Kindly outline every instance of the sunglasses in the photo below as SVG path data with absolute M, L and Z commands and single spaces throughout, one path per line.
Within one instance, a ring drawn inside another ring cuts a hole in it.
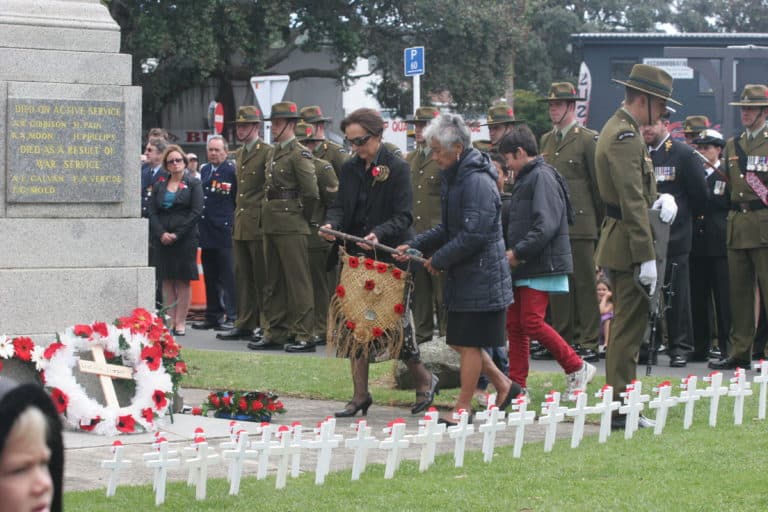
M 372 136 L 372 134 L 367 134 L 367 135 L 350 139 L 345 137 L 344 141 L 346 144 L 358 147 L 362 146 L 368 142 Z
M 166 165 L 171 164 L 185 163 L 183 159 L 170 159 L 166 161 Z

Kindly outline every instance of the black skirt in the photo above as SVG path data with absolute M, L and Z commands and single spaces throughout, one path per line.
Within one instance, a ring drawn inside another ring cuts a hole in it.
M 179 280 L 183 281 L 198 280 L 199 274 L 196 261 L 198 241 L 197 236 L 190 235 L 180 239 L 176 243 L 166 246 L 156 240 L 154 244 L 155 263 L 157 267 L 157 274 L 159 279 L 164 280 Z
M 472 347 L 498 347 L 505 346 L 507 339 L 505 329 L 506 309 L 498 311 L 482 312 L 447 312 L 446 343 L 450 345 Z

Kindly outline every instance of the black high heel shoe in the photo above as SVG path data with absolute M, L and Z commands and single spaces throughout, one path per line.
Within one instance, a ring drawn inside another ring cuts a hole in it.
M 433 403 L 435 395 L 439 395 L 439 378 L 432 372 L 430 389 L 428 391 L 416 392 L 416 397 L 424 397 L 425 399 L 416 403 L 411 410 L 411 414 L 418 414 L 425 410 Z
M 350 417 L 355 416 L 358 411 L 362 411 L 362 416 L 366 416 L 369 408 L 372 403 L 372 397 L 369 393 L 366 399 L 361 403 L 357 403 L 353 401 L 348 402 L 343 410 L 335 412 L 334 416 L 338 418 L 341 417 Z
M 509 390 L 506 396 L 503 401 L 499 406 L 499 410 L 502 411 L 506 410 L 511 404 L 512 400 L 516 398 L 519 394 L 523 392 L 522 386 L 518 383 L 514 381 L 511 381 L 511 385 Z

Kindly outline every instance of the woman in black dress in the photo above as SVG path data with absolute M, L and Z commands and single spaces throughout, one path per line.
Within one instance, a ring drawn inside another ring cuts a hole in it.
M 362 108 L 353 112 L 342 121 L 341 127 L 354 151 L 354 156 L 344 163 L 339 178 L 339 189 L 335 201 L 327 210 L 325 227 L 330 228 L 363 238 L 372 242 L 392 246 L 400 244 L 412 235 L 412 193 L 409 165 L 391 152 L 382 142 L 384 123 L 379 113 L 371 109 Z M 425 368 L 414 340 L 412 321 L 404 330 L 405 343 L 399 357 L 408 367 L 416 384 L 417 401 L 411 411 L 413 415 L 422 412 L 431 404 L 438 389 L 439 380 Z M 338 417 L 354 416 L 360 409 L 365 415 L 373 400 L 368 390 L 368 358 L 356 357 L 351 359 L 354 395 L 344 410 L 334 413 Z M 361 244 L 358 250 L 365 253 L 367 257 L 387 261 L 387 256 L 381 253 L 374 255 L 369 245 Z M 330 241 L 335 241 L 335 237 L 322 233 L 318 234 Z M 378 174 L 379 169 L 388 169 L 386 174 Z
M 512 301 L 512 280 L 505 254 L 501 223 L 501 200 L 497 185 L 497 172 L 486 154 L 472 148 L 469 130 L 460 115 L 443 114 L 428 125 L 425 134 L 432 156 L 442 171 L 442 224 L 420 234 L 412 241 L 397 247 L 403 256 L 394 256 L 402 261 L 407 259 L 405 253 L 410 247 L 430 256 L 426 264 L 427 270 L 434 274 L 445 272 L 444 304 L 447 309 L 446 341 L 460 356 L 461 391 L 453 410 L 471 411 L 471 401 L 481 372 L 489 378 L 497 392 L 496 404 L 503 410 L 520 393 L 521 387 L 509 379 L 497 368 L 483 347 L 502 347 L 506 343 L 505 328 L 506 308 Z M 454 421 L 442 419 L 446 424 Z
M 164 306 L 171 320 L 173 334 L 182 337 L 185 333 L 185 321 L 190 303 L 190 280 L 198 280 L 198 273 L 196 255 L 198 244 L 198 231 L 197 224 L 203 210 L 203 199 L 201 182 L 187 171 L 188 160 L 182 149 L 176 145 L 169 145 L 163 156 L 163 167 L 170 175 L 166 178 L 159 178 L 153 187 L 149 208 L 150 236 L 156 254 L 157 274 L 162 283 Z

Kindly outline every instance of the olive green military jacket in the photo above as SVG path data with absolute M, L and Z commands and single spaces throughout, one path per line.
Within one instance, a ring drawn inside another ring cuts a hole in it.
M 603 207 L 598 193 L 595 171 L 595 153 L 597 133 L 586 128 L 576 125 L 571 128 L 558 144 L 555 130 L 544 134 L 541 139 L 540 150 L 546 162 L 553 166 L 566 179 L 569 188 L 571 203 L 575 212 L 575 219 L 573 224 L 569 226 L 569 235 L 571 239 L 580 239 L 597 240 L 599 226 L 602 220 Z
M 271 148 L 266 170 L 266 188 L 262 212 L 262 223 L 265 235 L 272 234 L 301 234 L 308 235 L 310 231 L 309 222 L 319 195 L 312 153 L 294 138 L 284 145 L 277 144 Z M 271 192 L 296 195 L 295 197 L 270 199 Z
M 406 158 L 411 170 L 411 180 L 413 192 L 413 228 L 418 233 L 425 231 L 441 223 L 441 184 L 440 171 L 435 161 L 419 147 L 409 153 Z
M 621 220 L 606 215 L 601 227 L 601 231 L 594 259 L 599 266 L 620 271 L 632 271 L 635 265 L 655 259 L 652 234 L 647 211 L 657 195 L 652 162 L 636 122 L 630 114 L 621 108 L 606 122 L 597 143 L 595 159 L 597 183 L 601 199 L 608 207 L 619 207 Z
M 308 241 L 308 248 L 330 248 L 331 244 L 317 234 L 317 228 L 324 223 L 326 210 L 334 201 L 339 189 L 339 183 L 336 172 L 330 162 L 314 157 L 313 162 L 317 179 L 317 183 L 320 199 L 316 204 L 312 215 L 310 224 L 311 232 Z
M 349 156 L 349 153 L 340 145 L 326 139 L 325 141 L 318 143 L 313 152 L 314 156 L 320 159 L 328 162 L 332 165 L 337 177 L 341 171 L 341 166 Z
M 761 201 L 744 178 L 747 169 L 742 169 L 736 152 L 734 138 L 727 140 L 724 153 L 725 169 L 731 188 L 731 203 L 734 208 L 742 206 L 741 210 L 729 212 L 727 224 L 727 245 L 729 249 L 747 249 L 768 246 L 768 208 L 749 210 L 746 204 L 752 201 Z M 749 140 L 745 131 L 738 139 L 740 145 L 747 157 L 747 168 L 752 163 L 756 163 L 757 175 L 764 184 L 768 182 L 768 171 L 765 167 L 768 155 L 768 127 L 757 133 L 756 139 Z
M 261 141 L 257 141 L 244 159 L 242 155 L 245 147 L 240 148 L 235 152 L 237 185 L 233 238 L 235 240 L 256 240 L 262 237 L 261 215 L 265 186 L 265 168 L 271 146 Z

